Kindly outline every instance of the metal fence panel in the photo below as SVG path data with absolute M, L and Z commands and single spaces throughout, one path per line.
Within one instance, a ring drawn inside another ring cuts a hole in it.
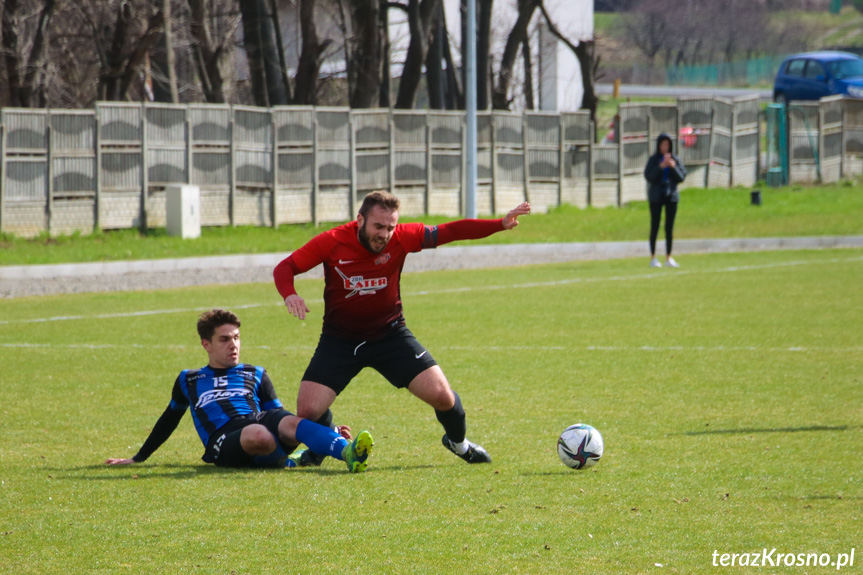
M 687 98 L 678 100 L 679 132 L 686 132 L 680 137 L 682 145 L 678 146 L 679 156 L 684 166 L 689 167 L 708 164 L 710 161 L 713 112 L 713 100 L 709 98 Z
M 146 148 L 146 158 L 149 182 L 154 185 L 164 185 L 174 183 L 184 183 L 189 182 L 186 163 L 187 158 L 186 151 L 187 142 L 186 127 L 186 108 L 168 105 L 146 104 L 144 108 Z
M 0 122 L 6 127 L 6 154 L 47 153 L 47 110 L 5 109 L 0 114 Z
M 357 150 L 370 149 L 385 149 L 390 147 L 390 115 L 388 111 L 382 111 L 356 110 L 352 112 L 350 117 L 354 134 Z
M 358 190 L 363 190 L 385 188 L 390 185 L 390 115 L 388 110 L 356 110 L 351 112 L 351 122 L 355 145 L 356 184 Z
M 47 110 L 37 110 L 5 109 L 0 112 L 0 122 L 5 126 L 6 146 L 5 172 L 1 174 L 5 191 L 4 201 L 11 204 L 17 202 L 47 202 L 48 154 L 48 121 Z
M 464 120 L 464 114 L 457 112 L 428 112 L 429 137 L 431 145 L 431 161 L 429 178 L 432 189 L 446 189 L 461 188 L 462 176 L 462 147 Z
M 51 149 L 53 154 L 87 156 L 93 156 L 95 147 L 95 111 L 50 111 L 49 122 L 51 126 Z
M 315 108 L 315 119 L 317 126 L 317 139 L 319 147 L 348 147 L 350 139 L 350 131 L 351 111 L 347 108 Z
M 734 124 L 736 130 L 756 129 L 758 125 L 760 117 L 760 108 L 759 101 L 757 96 L 753 96 L 736 99 L 733 104 Z
M 618 179 L 619 175 L 618 167 L 619 163 L 619 150 L 617 145 L 598 145 L 593 147 L 594 154 L 592 160 L 593 175 L 595 179 Z
M 351 113 L 348 108 L 315 108 L 315 130 L 317 142 L 318 160 L 318 169 L 317 182 L 322 185 L 351 185 Z
M 257 191 L 242 192 L 239 216 L 223 216 L 231 202 L 213 202 L 207 222 L 246 221 L 263 225 L 310 216 L 317 221 L 331 212 L 341 214 L 347 188 L 352 202 L 356 190 L 395 186 L 410 187 L 417 208 L 447 214 L 458 204 L 464 181 L 464 116 L 463 112 L 368 110 L 352 111 L 346 108 L 279 107 L 271 109 L 205 104 L 182 105 L 99 103 L 93 111 L 0 110 L 5 136 L 3 199 L 5 206 L 16 204 L 47 215 L 44 222 L 56 232 L 94 225 L 121 227 L 162 222 L 164 196 L 150 186 L 189 182 L 235 195 L 235 185 L 286 191 L 277 205 L 275 193 L 271 207 Z M 594 128 L 587 111 L 563 114 L 480 112 L 477 117 L 477 168 L 484 209 L 493 209 L 518 187 L 542 205 L 590 198 L 595 205 L 609 205 L 640 195 L 641 173 L 659 131 L 672 135 L 684 165 L 700 168 L 708 184 L 719 186 L 754 183 L 759 163 L 759 107 L 756 98 L 736 100 L 694 98 L 667 104 L 625 104 L 620 107 L 619 145 L 593 145 Z M 788 107 L 793 180 L 813 179 L 815 172 L 826 182 L 863 167 L 863 102 L 839 97 L 816 103 L 793 103 Z M 98 217 L 89 217 L 85 201 L 102 190 Z M 447 207 L 435 204 L 446 196 Z M 425 198 L 416 190 L 427 186 Z M 70 215 L 54 214 L 68 208 Z
M 650 140 L 650 135 L 652 128 L 650 121 L 651 117 L 651 106 L 639 104 L 622 104 L 619 109 L 619 125 L 615 128 L 618 132 L 615 137 L 622 147 L 623 155 L 623 164 L 620 169 L 624 175 L 637 174 L 642 172 L 651 153 Z M 672 139 L 676 139 L 673 135 L 669 134 Z
M 45 202 L 47 198 L 47 159 L 43 157 L 10 157 L 6 159 L 4 176 L 5 180 L 5 201 L 10 203 L 15 202 Z
M 462 145 L 462 136 L 464 120 L 464 114 L 457 112 L 429 112 L 428 116 L 431 144 L 434 149 L 460 149 Z
M 198 104 L 188 106 L 188 120 L 190 128 L 191 178 L 190 183 L 211 189 L 229 188 L 231 180 L 230 166 L 231 162 L 231 108 L 226 105 L 212 105 Z
M 823 182 L 836 182 L 842 178 L 842 166 L 844 153 L 842 131 L 843 97 L 839 96 L 822 99 L 819 104 L 819 117 L 821 141 L 819 145 L 820 150 L 821 178 Z
M 715 164 L 727 167 L 732 163 L 732 139 L 733 117 L 733 103 L 727 99 L 718 98 L 713 100 L 713 131 L 711 139 L 711 154 L 710 161 Z
M 564 137 L 564 145 L 586 145 L 592 142 L 593 135 L 591 131 L 591 126 L 590 113 L 586 111 L 580 112 L 565 112 L 561 114 L 561 123 L 563 127 Z
M 226 105 L 213 105 L 195 104 L 188 107 L 188 116 L 191 127 L 191 140 L 197 146 L 210 146 L 229 147 L 231 142 L 231 108 Z
M 843 144 L 845 157 L 851 160 L 854 160 L 863 157 L 863 100 L 851 99 L 845 99 L 843 103 L 844 104 L 843 125 Z M 843 162 L 843 176 L 858 175 L 860 172 L 852 168 L 853 162 Z
M 272 184 L 272 118 L 271 111 L 254 108 L 235 106 L 233 109 L 234 119 L 233 131 L 234 149 L 235 180 L 238 186 L 257 187 L 265 187 Z
M 276 127 L 276 139 L 279 147 L 297 147 L 311 149 L 314 139 L 315 107 L 289 107 L 275 107 L 272 112 L 273 121 Z
M 654 140 L 662 133 L 668 134 L 676 143 L 678 132 L 678 108 L 676 104 L 650 104 L 648 110 L 650 120 L 649 129 L 649 139 Z M 677 150 L 676 144 L 674 149 Z
M 427 175 L 427 131 L 428 117 L 425 112 L 409 111 L 393 111 L 392 116 L 393 142 L 395 147 L 392 154 L 394 166 L 393 171 L 396 185 L 425 186 Z
M 791 102 L 788 107 L 789 121 L 789 128 L 791 136 L 791 151 L 790 155 L 792 161 L 801 161 L 814 163 L 817 152 L 817 145 L 819 134 L 819 104 L 815 102 Z
M 275 148 L 277 156 L 276 161 L 276 188 L 311 190 L 314 183 L 314 177 L 315 109 L 311 107 L 278 107 L 273 109 L 272 117 L 275 125 L 276 137 Z
M 530 112 L 525 114 L 524 120 L 525 138 L 528 147 L 527 150 L 528 180 L 538 182 L 559 182 L 561 175 L 561 123 L 559 114 Z
M 560 121 L 562 125 L 564 153 L 563 157 L 564 161 L 563 171 L 564 179 L 568 181 L 567 185 L 575 185 L 577 181 L 585 181 L 589 179 L 591 161 L 590 153 L 593 137 L 590 115 L 586 110 L 581 112 L 562 112 Z
M 426 132 L 428 115 L 423 112 L 395 110 L 392 113 L 393 141 L 398 148 L 426 149 Z
M 69 197 L 94 196 L 96 191 L 96 170 L 94 158 L 80 157 L 52 157 L 52 189 L 54 198 L 63 197 Z
M 63 198 L 94 197 L 96 192 L 97 174 L 95 147 L 96 130 L 95 111 L 50 111 L 48 119 L 51 127 L 50 138 L 50 145 L 52 187 L 54 199 Z

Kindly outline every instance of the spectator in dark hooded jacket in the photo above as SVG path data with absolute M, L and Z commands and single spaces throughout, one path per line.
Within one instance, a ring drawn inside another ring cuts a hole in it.
M 673 228 L 680 196 L 677 187 L 685 179 L 686 171 L 679 159 L 673 152 L 672 140 L 669 135 L 663 133 L 658 136 L 656 143 L 656 152 L 649 158 L 644 171 L 644 176 L 648 183 L 648 199 L 650 207 L 651 219 L 650 239 L 651 267 L 660 267 L 660 263 L 656 257 L 656 244 L 663 207 L 665 208 L 666 260 L 664 264 L 668 267 L 680 267 L 672 256 Z

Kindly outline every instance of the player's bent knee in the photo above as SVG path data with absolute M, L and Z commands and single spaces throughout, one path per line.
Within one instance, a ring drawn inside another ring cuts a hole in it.
M 249 425 L 243 429 L 241 436 L 241 445 L 244 451 L 251 455 L 266 455 L 273 452 L 276 447 L 276 442 L 274 437 L 267 428 L 262 425 Z
M 448 388 L 437 391 L 433 407 L 437 410 L 444 411 L 452 409 L 454 407 L 455 401 L 453 392 Z
M 418 396 L 437 411 L 446 411 L 452 409 L 455 404 L 455 398 L 453 393 L 448 386 L 443 387 L 437 386 L 424 389 Z
M 336 395 L 334 391 L 324 385 L 309 381 L 304 380 L 301 384 L 297 400 L 297 415 L 302 418 L 317 421 L 326 414 L 328 409 L 335 399 Z

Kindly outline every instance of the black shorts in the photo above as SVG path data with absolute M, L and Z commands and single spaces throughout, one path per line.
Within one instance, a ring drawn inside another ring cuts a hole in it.
M 202 459 L 206 462 L 225 467 L 256 467 L 265 466 L 284 467 L 284 462 L 279 463 L 278 461 L 267 462 L 262 458 L 250 455 L 243 450 L 240 444 L 239 437 L 245 427 L 254 424 L 259 424 L 265 427 L 278 439 L 279 435 L 278 428 L 282 419 L 293 414 L 282 408 L 278 408 L 234 418 L 228 423 L 219 429 L 211 436 L 209 444 Z M 279 442 L 287 455 L 295 448 Z
M 365 367 L 371 367 L 380 373 L 396 388 L 406 388 L 420 372 L 437 365 L 431 354 L 417 340 L 407 327 L 401 326 L 381 338 L 369 341 L 353 341 L 322 334 L 318 346 L 302 379 L 319 383 L 333 390 L 337 395 L 341 393 L 352 379 Z

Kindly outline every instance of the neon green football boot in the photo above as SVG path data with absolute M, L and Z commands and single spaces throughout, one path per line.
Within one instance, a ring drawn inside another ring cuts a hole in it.
M 342 452 L 342 457 L 346 464 L 349 472 L 354 473 L 358 473 L 366 470 L 368 458 L 374 445 L 373 439 L 371 435 L 367 430 L 362 430 L 352 442 L 345 446 Z

